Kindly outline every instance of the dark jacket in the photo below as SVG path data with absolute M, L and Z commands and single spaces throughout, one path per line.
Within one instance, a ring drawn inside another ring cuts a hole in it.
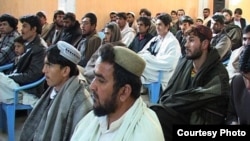
M 220 57 L 216 49 L 211 49 L 208 55 L 206 60 L 194 77 L 191 77 L 191 73 L 193 66 L 193 61 L 185 58 L 181 58 L 179 64 L 178 64 L 174 73 L 169 82 L 167 88 L 163 92 L 160 101 L 165 106 L 172 108 L 178 112 L 183 114 L 190 122 L 190 124 L 220 124 L 224 123 L 224 119 L 226 115 L 227 106 L 228 102 L 229 90 L 229 77 L 227 72 L 224 66 L 220 61 Z
M 9 78 L 10 77 L 11 78 L 17 83 L 21 86 L 27 84 L 37 81 L 39 79 L 44 76 L 43 75 L 42 71 L 45 55 L 45 46 L 41 44 L 41 41 L 40 36 L 36 36 L 35 39 L 26 46 L 26 51 L 17 64 L 14 68 L 14 72 L 10 74 Z M 39 97 L 40 97 L 44 89 L 44 82 L 37 87 L 25 91 L 31 94 L 33 94 Z
M 227 34 L 231 40 L 232 44 L 232 48 L 231 49 L 232 51 L 242 46 L 242 33 L 243 35 L 242 30 L 239 26 L 232 24 L 234 23 L 229 23 L 231 24 L 226 25 L 226 27 L 224 28 Z
M 185 38 L 183 33 L 182 30 L 178 30 L 176 33 L 175 37 L 176 37 L 179 42 L 179 43 L 181 47 L 181 49 L 182 57 L 184 57 L 186 53 L 185 50 L 185 48 L 186 38 Z
M 56 28 L 55 23 L 53 23 L 49 25 L 49 30 L 47 34 L 45 35 L 43 39 L 45 40 L 49 47 L 51 44 L 56 44 L 59 40 L 62 33 L 62 29 L 59 31 L 58 29 L 57 37 L 54 42 L 52 42 L 54 34 L 55 34 Z
M 243 125 L 245 124 L 250 125 L 250 114 L 249 110 L 250 104 L 250 95 L 245 85 L 242 75 L 235 75 L 237 76 L 233 77 L 231 84 L 231 94 L 230 101 L 227 118 L 226 122 L 227 124 L 231 124 L 232 122 L 236 122 L 239 124 Z
M 77 49 L 80 51 L 81 55 L 81 59 L 79 63 L 78 64 L 83 67 L 85 67 L 87 63 L 91 57 L 100 46 L 101 44 L 101 39 L 96 32 L 96 31 L 94 32 L 90 35 L 86 37 L 82 37 L 82 38 L 78 44 Z
M 78 21 L 76 21 L 74 26 L 70 27 L 72 28 L 64 29 L 60 38 L 60 40 L 64 41 L 76 47 L 77 47 L 77 43 L 78 43 L 82 36 L 82 32 L 80 28 L 80 25 Z
M 128 48 L 136 52 L 136 53 L 143 49 L 143 48 L 148 42 L 149 41 L 154 37 L 154 36 L 149 33 L 145 34 L 145 37 L 144 35 L 143 39 L 140 40 L 139 38 L 140 34 L 138 33 L 132 42 L 129 46 Z

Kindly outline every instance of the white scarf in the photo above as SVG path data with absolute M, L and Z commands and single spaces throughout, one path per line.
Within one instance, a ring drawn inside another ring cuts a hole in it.
M 125 113 L 121 126 L 117 129 L 117 133 L 112 140 L 117 141 L 136 141 L 140 140 L 149 141 L 164 141 L 164 139 L 160 123 L 155 113 L 146 106 L 141 97 L 135 101 L 135 102 L 131 108 Z M 99 119 L 100 117 L 95 116 L 93 112 L 94 111 L 92 111 L 81 120 L 76 127 L 73 135 L 71 139 L 71 141 L 96 141 L 100 140 L 101 132 L 100 128 Z

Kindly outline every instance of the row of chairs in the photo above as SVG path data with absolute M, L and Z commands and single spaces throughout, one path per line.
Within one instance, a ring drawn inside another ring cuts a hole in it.
M 28 114 L 32 109 L 33 108 L 29 105 L 26 105 L 20 104 L 18 100 L 18 96 L 19 92 L 28 89 L 33 88 L 37 86 L 45 81 L 45 77 L 42 77 L 42 78 L 32 83 L 21 86 L 14 89 L 13 88 L 14 102 L 13 104 L 0 103 L 0 130 L 5 131 L 7 131 L 8 135 L 8 141 L 15 141 L 15 114 L 17 110 L 28 110 Z M 1 66 L 0 67 L 0 72 L 10 69 L 13 67 L 13 64 L 9 64 Z

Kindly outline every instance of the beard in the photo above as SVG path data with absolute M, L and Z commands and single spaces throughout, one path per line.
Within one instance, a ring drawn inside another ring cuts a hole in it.
M 202 51 L 199 49 L 196 50 L 190 55 L 187 54 L 187 48 L 186 50 L 186 59 L 190 60 L 194 60 L 200 58 L 202 54 Z
M 104 103 L 103 106 L 100 102 L 100 101 L 96 101 L 99 99 L 97 94 L 94 93 L 94 94 L 96 98 L 94 99 L 94 103 L 97 103 L 98 102 L 98 105 L 97 106 L 93 108 L 94 114 L 99 117 L 102 116 L 107 115 L 111 113 L 114 113 L 116 111 L 117 107 L 117 93 L 118 92 L 114 91 L 111 96 L 111 99 L 107 99 Z

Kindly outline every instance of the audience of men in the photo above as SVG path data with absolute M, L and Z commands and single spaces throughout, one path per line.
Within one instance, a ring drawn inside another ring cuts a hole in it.
M 51 140 L 55 141 L 100 140 L 165 140 L 172 140 L 172 128 L 174 124 L 200 125 L 221 124 L 237 125 L 244 124 L 250 124 L 249 114 L 245 114 L 247 109 L 250 89 L 250 26 L 242 16 L 242 8 L 236 8 L 233 15 L 232 11 L 226 8 L 211 17 L 209 8 L 203 8 L 203 17 L 196 19 L 196 25 L 190 16 L 186 16 L 184 9 L 172 10 L 171 15 L 164 13 L 157 13 L 155 19 L 151 19 L 151 13 L 147 8 L 142 8 L 139 13 L 139 17 L 135 22 L 135 14 L 131 12 L 109 12 L 110 20 L 101 31 L 105 34 L 103 40 L 99 36 L 97 30 L 97 16 L 93 13 L 86 13 L 79 24 L 74 13 L 60 10 L 55 11 L 52 24 L 48 24 L 45 13 L 41 11 L 33 15 L 24 16 L 20 18 L 22 24 L 21 37 L 24 48 L 13 68 L 7 73 L 0 73 L 0 103 L 13 104 L 13 88 L 34 82 L 45 75 L 48 88 L 45 92 L 43 83 L 34 88 L 19 93 L 20 103 L 30 105 L 34 108 L 25 122 L 21 132 L 20 141 Z M 20 35 L 17 29 L 19 20 L 8 14 L 2 14 L 0 18 L 0 66 L 15 62 L 14 41 Z M 157 82 L 160 70 L 162 74 L 160 96 L 157 105 L 151 105 L 149 109 L 140 96 L 142 85 Z M 167 116 L 159 112 L 159 105 L 170 111 Z M 170 117 L 176 117 L 176 120 L 169 122 Z M 229 60 L 225 67 L 223 62 Z M 84 79 L 79 77 L 79 73 Z
M 126 141 L 136 141 L 140 140 L 149 141 L 164 141 L 164 139 L 160 123 L 155 113 L 150 109 L 149 109 L 140 96 L 140 89 L 142 84 L 140 78 L 145 67 L 145 63 L 136 53 L 125 47 L 114 46 L 111 44 L 105 44 L 99 51 L 100 56 L 98 57 L 94 71 L 95 77 L 91 83 L 90 88 L 92 92 L 92 97 L 94 102 L 92 111 L 85 116 L 78 124 L 70 141 L 79 141 L 86 140 L 93 141 L 97 140 Z
M 222 124 L 224 123 L 227 111 L 229 92 L 229 78 L 226 70 L 224 66 L 220 61 L 220 57 L 216 49 L 215 49 L 210 46 L 210 42 L 212 38 L 212 33 L 211 29 L 206 26 L 202 25 L 197 26 L 193 27 L 187 32 L 187 40 L 185 45 L 186 49 L 186 56 L 183 58 L 181 58 L 177 66 L 173 75 L 170 79 L 167 88 L 163 92 L 159 101 L 160 104 L 164 105 L 169 112 L 168 114 L 164 115 L 157 113 L 159 119 L 161 123 L 165 137 L 165 140 L 172 139 L 173 125 L 177 124 L 206 125 Z M 172 122 L 167 122 L 169 117 L 176 117 Z
M 13 93 L 13 89 L 19 86 L 20 86 L 34 82 L 38 80 L 43 77 L 42 69 L 43 63 L 43 61 L 45 54 L 46 45 L 43 44 L 42 39 L 40 36 L 42 29 L 39 18 L 35 15 L 28 15 L 20 18 L 21 24 L 22 22 L 22 27 L 21 31 L 22 37 L 26 42 L 25 43 L 25 47 L 26 51 L 25 52 L 20 59 L 18 63 L 14 66 L 13 71 L 11 71 L 7 76 L 6 74 L 5 80 L 1 79 L 0 83 L 0 96 L 1 100 L 0 101 L 6 103 L 13 103 L 14 97 Z M 42 83 L 36 87 L 22 92 L 20 95 L 21 103 L 30 105 L 34 106 L 38 99 L 40 97 L 44 90 L 44 84 Z

